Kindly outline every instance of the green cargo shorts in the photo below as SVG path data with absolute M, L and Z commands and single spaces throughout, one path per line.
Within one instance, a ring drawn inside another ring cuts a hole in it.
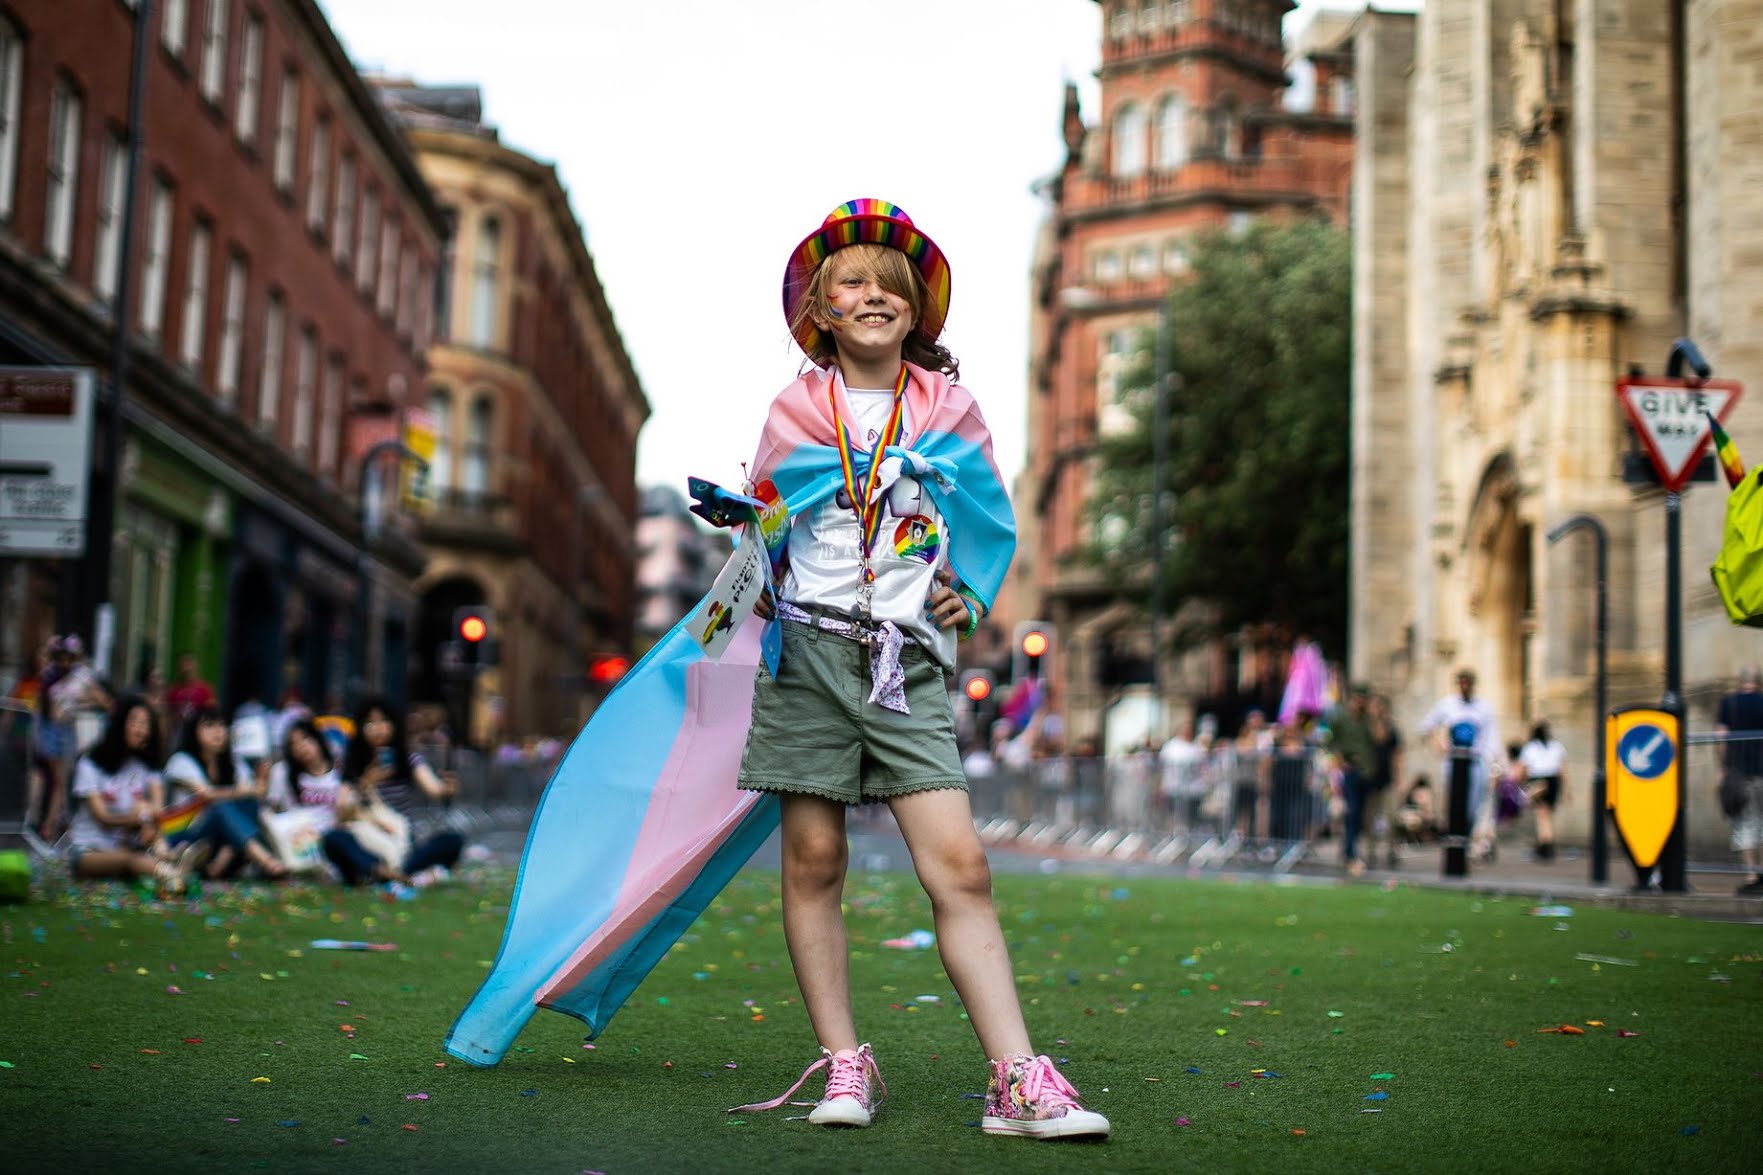
M 774 680 L 762 663 L 757 670 L 751 725 L 739 775 L 739 786 L 748 790 L 816 795 L 848 804 L 873 803 L 916 791 L 967 787 L 958 754 L 944 668 L 919 645 L 908 642 L 901 653 L 909 715 L 870 702 L 870 651 L 867 644 L 808 625 L 785 621 L 778 674 Z

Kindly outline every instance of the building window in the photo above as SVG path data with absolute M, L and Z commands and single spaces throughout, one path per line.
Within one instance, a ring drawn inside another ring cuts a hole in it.
M 142 297 L 139 320 L 140 330 L 151 339 L 159 339 L 163 329 L 169 265 L 174 196 L 172 189 L 163 179 L 154 178 L 149 205 L 145 256 L 142 269 Z
M 231 0 L 209 0 L 203 32 L 202 60 L 200 68 L 199 91 L 202 97 L 212 103 L 219 104 L 225 77 L 228 11 Z
M 1191 0 L 1168 0 L 1164 5 L 1164 26 L 1173 29 L 1189 20 L 1192 16 L 1191 5 Z
M 1330 113 L 1343 117 L 1352 117 L 1355 112 L 1355 92 L 1353 80 L 1349 77 L 1337 75 L 1330 79 L 1329 85 L 1330 103 Z
M 407 249 L 401 252 L 399 284 L 400 290 L 395 311 L 396 330 L 401 335 L 410 336 L 414 329 L 415 307 L 420 295 L 420 288 L 415 251 Z
M 364 183 L 358 245 L 355 258 L 355 277 L 358 287 L 373 298 L 377 262 L 380 201 L 377 189 L 368 189 Z
M 201 377 L 200 366 L 203 354 L 206 300 L 212 229 L 206 222 L 199 219 L 193 223 L 189 241 L 185 296 L 183 304 L 179 352 L 179 360 L 183 366 L 195 372 L 199 382 Z
M 493 428 L 493 405 L 489 395 L 480 395 L 472 404 L 467 423 L 460 481 L 460 491 L 469 498 L 481 499 L 488 492 L 491 436 Z
M 1164 98 L 1158 106 L 1156 126 L 1156 164 L 1159 169 L 1170 170 L 1178 168 L 1188 161 L 1188 135 L 1185 103 L 1179 95 L 1171 95 Z
M 1132 34 L 1134 22 L 1133 0 L 1121 0 L 1110 21 L 1110 36 L 1116 41 L 1124 40 Z
M 1163 246 L 1162 263 L 1165 273 L 1173 275 L 1183 273 L 1188 269 L 1189 261 L 1184 244 L 1179 241 L 1170 241 Z
M 1229 213 L 1227 219 L 1227 234 L 1233 237 L 1240 237 L 1246 234 L 1254 222 L 1254 214 L 1245 210 L 1237 210 Z
M 501 225 L 495 217 L 485 217 L 481 222 L 472 262 L 471 307 L 468 344 L 488 348 L 494 342 L 496 321 L 499 256 L 501 249 Z
M 237 138 L 243 143 L 250 144 L 256 141 L 258 131 L 264 28 L 262 19 L 254 13 L 248 13 L 241 41 L 240 67 L 234 125 Z
M 100 168 L 97 214 L 96 255 L 94 263 L 93 288 L 100 301 L 108 305 L 114 300 L 118 287 L 121 230 L 127 174 L 127 142 L 119 136 L 113 134 L 106 137 Z
M 271 291 L 267 299 L 264 324 L 263 361 L 259 380 L 257 418 L 259 428 L 266 432 L 272 432 L 279 416 L 285 331 L 285 308 L 282 295 L 277 291 Z
M 312 326 L 306 326 L 302 330 L 296 358 L 296 376 L 292 409 L 292 424 L 291 447 L 298 459 L 306 459 L 311 453 L 315 387 L 317 376 L 317 336 Z
M 311 144 L 307 201 L 307 223 L 312 230 L 322 232 L 325 226 L 327 210 L 330 198 L 330 170 L 331 156 L 329 119 L 321 117 L 315 123 Z
M 1112 250 L 1106 250 L 1097 254 L 1094 261 L 1094 269 L 1096 280 L 1104 282 L 1118 281 L 1122 273 L 1122 265 L 1120 255 Z
M 1142 106 L 1128 103 L 1117 113 L 1114 125 L 1112 172 L 1117 176 L 1125 177 L 1136 176 L 1144 171 L 1146 158 L 1146 119 Z
M 274 183 L 280 191 L 291 192 L 294 186 L 299 116 L 299 102 L 300 80 L 296 72 L 287 69 L 282 78 L 278 103 L 276 138 L 273 165 Z
M 1156 253 L 1150 245 L 1141 245 L 1133 248 L 1128 259 L 1128 272 L 1134 279 L 1147 279 L 1156 273 Z
M 1138 31 L 1143 35 L 1150 35 L 1156 32 L 1161 23 L 1161 12 L 1157 0 L 1146 0 L 1138 18 Z
M 378 293 L 377 308 L 380 314 L 390 319 L 395 317 L 400 291 L 399 257 L 400 251 L 400 226 L 395 222 L 387 221 L 384 226 L 379 260 Z
M 245 309 L 247 295 L 248 267 L 242 254 L 233 253 L 229 258 L 223 296 L 223 317 L 216 385 L 217 394 L 222 402 L 230 406 L 236 402 L 241 368 Z
M 181 57 L 187 44 L 188 8 L 188 0 L 165 0 L 161 25 L 161 40 L 165 50 L 174 57 Z
M 21 107 L 21 87 L 23 60 L 23 44 L 17 30 L 4 16 L 0 14 L 0 220 L 11 220 L 14 204 L 19 143 L 18 121 Z
M 341 427 L 342 398 L 344 358 L 339 354 L 331 357 L 325 369 L 317 439 L 317 470 L 322 475 L 335 477 Z
M 46 209 L 44 248 L 48 259 L 59 267 L 66 268 L 71 254 L 83 101 L 80 95 L 66 82 L 58 82 L 52 94 L 50 113 L 48 166 L 46 178 Z
M 443 499 L 452 487 L 453 430 L 452 423 L 453 402 L 450 392 L 444 388 L 432 388 L 428 400 L 428 410 L 433 419 L 435 438 L 435 449 L 430 464 L 430 484 L 438 500 Z
M 349 261 L 354 238 L 356 164 L 352 155 L 344 154 L 339 165 L 333 217 L 333 254 L 337 263 L 346 265 Z

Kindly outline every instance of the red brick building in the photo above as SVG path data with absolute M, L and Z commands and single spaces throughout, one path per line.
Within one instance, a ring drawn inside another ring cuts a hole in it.
M 313 703 L 341 703 L 367 688 L 400 694 L 422 551 L 393 525 L 364 543 L 361 459 L 379 442 L 397 437 L 406 401 L 421 388 L 444 220 L 401 137 L 351 65 L 314 0 L 154 0 L 147 25 L 139 178 L 128 185 L 129 81 L 140 0 L 0 0 L 0 363 L 92 366 L 108 389 L 120 274 L 126 263 L 128 357 L 111 582 L 116 621 L 111 676 L 132 683 L 189 649 L 230 702 L 297 691 Z M 92 584 L 82 562 L 23 559 L 0 582 L 0 664 L 17 665 L 49 630 L 92 632 Z M 120 258 L 125 224 L 134 229 L 129 257 Z M 118 483 L 96 471 L 94 494 Z
M 498 635 L 497 664 L 472 678 L 469 728 L 480 742 L 507 733 L 573 735 L 590 696 L 582 677 L 593 654 L 631 655 L 636 596 L 636 439 L 651 410 L 620 336 L 598 274 L 555 167 L 504 145 L 483 119 L 476 87 L 424 87 L 384 80 L 377 83 L 453 226 L 441 311 L 423 395 L 434 436 L 433 509 L 424 514 L 420 534 L 430 562 L 417 586 L 422 600 L 415 692 L 425 700 L 458 702 L 436 656 L 459 606 L 485 604 L 494 610 Z
M 1185 240 L 1197 231 L 1225 229 L 1257 215 L 1320 215 L 1345 223 L 1352 166 L 1351 56 L 1325 37 L 1288 54 L 1281 25 L 1294 0 L 1099 0 L 1103 43 L 1098 117 L 1086 124 L 1075 87 L 1068 85 L 1064 115 L 1065 163 L 1045 187 L 1052 205 L 1036 257 L 1032 309 L 1028 465 L 1016 495 L 1025 541 L 1013 590 L 1013 608 L 1054 623 L 1058 636 L 1050 671 L 1069 735 L 1099 733 L 1119 686 L 1102 682 L 1108 657 L 1146 659 L 1145 586 L 1108 583 L 1083 557 L 1092 542 L 1086 508 L 1097 439 L 1132 422 L 1115 398 L 1116 383 L 1137 362 L 1157 322 L 1159 304 L 1186 269 Z M 1165 696 L 1171 701 L 1226 689 L 1230 666 L 1222 655 L 1164 674 Z M 1293 103 L 1286 92 L 1300 72 L 1315 102 Z M 1320 17 L 1312 32 L 1344 39 L 1346 27 Z

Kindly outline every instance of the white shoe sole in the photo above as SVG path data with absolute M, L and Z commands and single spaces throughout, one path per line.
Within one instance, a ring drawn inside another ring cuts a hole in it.
M 988 1116 L 982 1119 L 981 1125 L 983 1132 L 1004 1135 L 1012 1135 L 1044 1139 L 1094 1137 L 1103 1139 L 1109 1135 L 1111 1127 L 1106 1117 L 1094 1112 L 1073 1109 L 1062 1117 L 1042 1120 L 1012 1119 Z
M 807 1117 L 808 1122 L 817 1125 L 859 1128 L 869 1126 L 873 1119 L 873 1111 L 864 1107 L 855 1097 L 844 1096 L 817 1104 Z

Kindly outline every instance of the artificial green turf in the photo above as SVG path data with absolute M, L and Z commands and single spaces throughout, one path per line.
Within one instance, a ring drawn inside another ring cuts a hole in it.
M 32 1170 L 659 1172 L 971 1171 L 1008 1162 L 1013 1171 L 1387 1171 L 1754 1171 L 1763 1148 L 1763 947 L 1757 928 L 1582 907 L 1568 917 L 1533 916 L 1534 901 L 1416 888 L 999 876 L 996 886 L 1032 1035 L 1116 1130 L 1107 1144 L 1047 1144 L 978 1132 L 984 1068 L 935 952 L 883 948 L 882 941 L 931 924 L 927 903 L 910 875 L 854 875 L 849 890 L 858 1030 L 875 1045 L 892 1098 L 871 1130 L 827 1132 L 777 1112 L 727 1117 L 724 1107 L 777 1095 L 815 1055 L 779 930 L 775 875 L 749 870 L 725 893 L 589 1050 L 576 1020 L 540 1011 L 502 1065 L 482 1071 L 444 1057 L 439 1043 L 498 946 L 511 875 L 476 873 L 405 902 L 311 886 L 214 892 L 184 908 L 142 904 L 120 885 L 58 890 L 34 905 L 1 908 L 0 1153 Z M 320 936 L 397 942 L 396 953 L 318 952 L 307 944 Z M 1569 1023 L 1585 1035 L 1538 1034 Z

